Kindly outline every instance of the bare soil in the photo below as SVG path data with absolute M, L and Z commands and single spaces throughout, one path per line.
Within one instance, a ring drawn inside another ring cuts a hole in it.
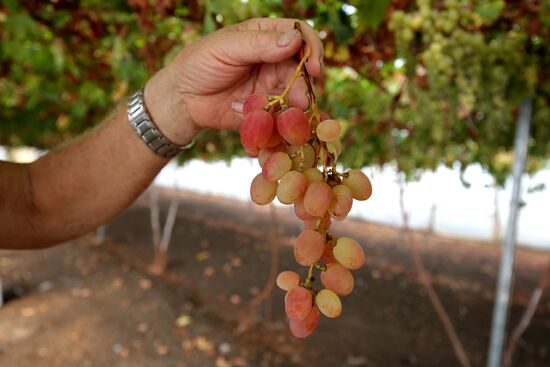
M 131 366 L 155 367 L 302 366 L 330 367 L 343 366 L 460 366 L 448 338 L 417 276 L 408 246 L 396 228 L 351 219 L 333 225 L 336 234 L 353 236 L 365 246 L 367 265 L 355 272 L 356 286 L 352 294 L 343 300 L 343 315 L 337 319 L 323 318 L 314 334 L 305 340 L 294 339 L 288 331 L 283 308 L 283 292 L 275 288 L 257 310 L 250 309 L 250 301 L 265 288 L 274 254 L 268 238 L 273 228 L 269 209 L 233 200 L 191 193 L 162 190 L 161 215 L 165 215 L 169 201 L 178 198 L 181 202 L 168 255 L 168 269 L 165 275 L 156 278 L 147 271 L 153 255 L 147 199 L 143 198 L 108 225 L 106 244 L 96 245 L 92 234 L 47 250 L 20 252 L 0 252 L 0 277 L 3 281 L 5 304 L 0 310 L 0 367 Z M 414 243 L 431 275 L 436 289 L 474 366 L 484 366 L 489 336 L 495 284 L 500 252 L 497 246 L 487 243 L 414 232 Z M 514 366 L 550 366 L 550 297 L 547 290 L 515 355 Z M 509 321 L 515 325 L 548 260 L 549 254 L 521 248 L 517 254 L 515 288 Z M 280 269 L 299 269 L 292 257 L 292 240 L 301 231 L 289 208 L 277 208 L 276 244 L 280 257 Z

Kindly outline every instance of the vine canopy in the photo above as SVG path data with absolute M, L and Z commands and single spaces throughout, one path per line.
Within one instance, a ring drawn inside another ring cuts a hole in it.
M 550 50 L 550 3 L 540 0 L 416 0 L 317 1 L 309 0 L 248 0 L 158 1 L 138 0 L 101 2 L 97 0 L 37 2 L 3 0 L 0 10 L 0 145 L 31 145 L 49 148 L 84 131 L 103 119 L 113 107 L 143 83 L 187 44 L 216 29 L 251 17 L 278 16 L 305 19 L 318 30 L 325 46 L 326 76 L 317 81 L 322 107 L 346 127 L 342 140 L 346 147 L 340 161 L 349 166 L 381 165 L 392 161 L 408 175 L 443 164 L 450 166 L 479 163 L 502 183 L 511 170 L 513 140 L 519 104 L 528 96 L 534 99 L 534 111 L 529 149 L 528 171 L 533 172 L 543 167 L 550 154 Z M 227 159 L 243 153 L 236 132 L 204 132 L 192 149 L 180 158 Z

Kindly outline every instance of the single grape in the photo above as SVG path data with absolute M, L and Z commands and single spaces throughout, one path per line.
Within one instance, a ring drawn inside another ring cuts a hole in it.
M 265 92 L 258 91 L 249 96 L 245 101 L 243 107 L 243 114 L 245 117 L 252 112 L 260 110 L 264 108 L 269 102 L 268 98 L 268 94 Z
M 311 265 L 318 261 L 322 255 L 325 249 L 323 236 L 319 232 L 312 230 L 305 230 L 296 238 L 296 243 L 294 247 L 294 255 L 297 262 L 302 265 L 307 266 Z
M 259 155 L 259 150 L 255 148 L 248 148 L 243 146 L 246 154 L 250 157 L 253 158 L 257 158 Z
M 309 184 L 313 182 L 319 182 L 323 181 L 323 174 L 319 169 L 315 168 L 308 168 L 303 172 L 307 179 Z
M 316 219 L 313 217 L 306 212 L 303 202 L 303 199 L 295 201 L 294 204 L 294 210 L 296 217 L 303 221 L 310 220 Z
M 305 176 L 300 172 L 296 171 L 289 171 L 283 176 L 279 182 L 277 190 L 277 197 L 281 203 L 286 204 L 292 204 L 299 200 L 301 200 L 303 197 L 307 188 L 307 180 Z
M 290 320 L 290 330 L 292 334 L 296 337 L 300 338 L 304 338 L 310 335 L 316 328 L 318 324 L 320 317 L 319 311 L 316 307 L 312 307 L 305 319 L 301 320 Z
M 326 263 L 327 269 L 321 273 L 321 282 L 325 288 L 329 289 L 333 291 L 338 295 L 343 296 L 350 294 L 354 287 L 354 280 L 353 276 L 349 270 L 343 266 L 338 263 L 331 263 L 327 264 Z
M 249 150 L 259 150 L 266 146 L 266 145 L 269 140 L 273 126 L 273 118 L 271 114 L 262 110 L 258 110 L 250 113 L 245 117 L 240 129 L 240 136 L 242 145 Z
M 289 291 L 299 286 L 300 278 L 299 274 L 295 272 L 291 271 L 282 271 L 278 276 L 276 280 L 276 282 L 277 286 L 283 290 L 288 291 Z
M 314 182 L 309 185 L 306 191 L 304 198 L 304 205 L 307 213 L 313 216 L 318 217 L 322 216 L 326 213 L 330 206 L 332 201 L 332 191 L 330 187 L 327 183 L 323 182 Z
M 315 297 L 315 303 L 321 313 L 327 317 L 332 318 L 338 317 L 341 313 L 342 309 L 342 305 L 340 299 L 336 293 L 329 289 L 322 289 Z
M 250 190 L 250 194 L 252 201 L 259 205 L 266 205 L 272 202 L 276 195 L 278 186 L 277 182 L 273 182 L 266 180 L 262 173 L 259 173 L 253 180 L 251 184 Z
M 264 165 L 266 160 L 272 155 L 277 152 L 286 152 L 286 145 L 284 144 L 280 144 L 274 147 L 266 147 L 260 150 L 258 156 L 258 161 L 261 168 Z
M 280 152 L 276 152 L 269 157 L 265 162 L 262 168 L 262 173 L 266 179 L 273 182 L 277 181 L 288 172 L 290 171 L 292 164 L 290 157 L 286 153 Z
M 330 215 L 336 220 L 340 221 L 344 220 L 347 216 L 352 207 L 353 201 L 353 196 L 351 190 L 347 186 L 343 185 L 337 185 L 332 188 L 332 192 L 333 198 L 329 211 Z
M 308 142 L 311 135 L 311 127 L 303 111 L 296 107 L 291 107 L 286 110 L 278 114 L 276 120 L 277 129 L 285 141 L 292 145 L 296 145 L 300 146 Z
M 290 146 L 287 152 L 291 158 L 293 163 L 292 170 L 300 171 L 301 172 L 313 166 L 315 162 L 315 151 L 310 144 L 305 144 L 301 146 Z
M 330 118 L 330 117 L 326 112 L 322 111 L 320 111 L 320 120 L 322 121 L 331 119 Z
M 334 120 L 330 119 L 326 120 L 320 122 L 316 128 L 316 132 L 317 136 L 321 141 L 328 142 L 334 141 L 338 139 L 340 134 L 341 130 L 340 124 Z
M 372 192 L 372 186 L 370 181 L 366 175 L 361 171 L 357 169 L 352 169 L 347 172 L 348 176 L 343 179 L 342 183 L 350 188 L 354 198 L 357 200 L 367 200 L 371 196 Z
M 345 267 L 349 269 L 354 270 L 360 268 L 364 264 L 365 260 L 365 255 L 363 250 L 360 244 L 355 240 L 351 238 L 347 237 L 339 237 L 333 249 L 334 256 L 338 262 Z
M 285 300 L 285 311 L 288 318 L 292 320 L 302 320 L 306 318 L 312 307 L 312 296 L 310 292 L 305 288 L 300 286 L 295 288 L 294 288 L 289 291 Z

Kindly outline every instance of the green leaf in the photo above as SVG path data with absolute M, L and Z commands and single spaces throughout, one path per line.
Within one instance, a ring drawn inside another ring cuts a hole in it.
M 355 0 L 350 3 L 357 8 L 358 24 L 359 32 L 362 32 L 368 29 L 376 30 L 385 17 L 387 8 L 391 1 L 392 0 Z
M 498 19 L 505 5 L 504 0 L 485 0 L 479 2 L 474 11 L 481 16 L 486 24 L 491 24 Z
M 214 21 L 212 12 L 211 8 L 212 8 L 210 1 L 207 0 L 205 3 L 205 12 L 203 22 L 203 32 L 204 34 L 208 34 L 214 32 L 216 29 L 216 25 Z
M 541 21 L 542 21 L 544 25 L 549 26 L 550 26 L 550 3 L 548 2 L 542 2 L 541 9 L 539 15 Z
M 350 41 L 354 34 L 353 28 L 351 26 L 349 16 L 340 9 L 335 11 L 331 12 L 330 16 L 333 26 L 333 32 L 336 39 L 339 44 L 346 44 Z

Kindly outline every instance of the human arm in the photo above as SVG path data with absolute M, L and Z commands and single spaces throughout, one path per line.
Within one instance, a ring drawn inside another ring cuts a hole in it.
M 154 154 L 139 138 L 128 122 L 125 105 L 120 105 L 113 114 L 97 127 L 30 164 L 0 163 L 0 248 L 37 248 L 55 244 L 82 234 L 113 218 L 137 198 L 148 186 L 168 160 Z M 177 143 L 186 144 L 203 128 L 238 129 L 241 119 L 231 108 L 239 109 L 239 102 L 258 89 L 275 92 L 281 90 L 293 71 L 295 62 L 290 59 L 300 47 L 302 39 L 300 34 L 293 33 L 285 40 L 281 38 L 285 32 L 292 31 L 295 21 L 290 19 L 254 19 L 221 30 L 187 47 L 165 68 L 159 71 L 147 84 L 144 98 L 153 120 L 166 137 Z M 303 35 L 312 48 L 312 56 L 307 65 L 311 75 L 318 75 L 321 67 L 320 60 L 322 49 L 319 39 L 310 27 L 302 23 Z M 305 85 L 298 83 L 289 96 L 295 105 L 306 106 Z

